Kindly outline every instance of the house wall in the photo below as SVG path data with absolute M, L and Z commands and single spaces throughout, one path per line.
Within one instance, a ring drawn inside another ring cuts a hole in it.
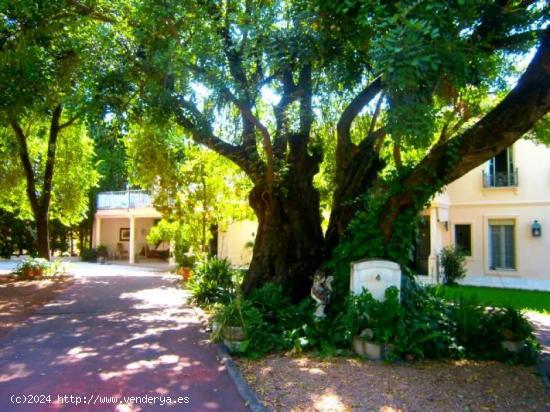
M 434 262 L 442 247 L 454 244 L 454 229 L 456 224 L 471 224 L 472 236 L 472 256 L 467 259 L 468 276 L 462 283 L 468 283 L 493 286 L 498 285 L 520 287 L 550 288 L 550 148 L 527 140 L 520 140 L 513 145 L 514 167 L 518 169 L 518 187 L 483 188 L 482 173 L 486 165 L 480 166 L 449 185 L 443 194 L 435 198 L 430 207 L 425 213 L 435 216 L 443 209 L 448 209 L 448 229 L 434 217 L 432 224 L 432 258 Z M 515 220 L 516 260 L 516 270 L 489 271 L 488 232 L 489 218 L 510 218 Z M 542 225 L 542 237 L 533 237 L 530 230 L 535 219 Z M 430 281 L 436 281 L 436 268 L 434 264 L 434 272 L 430 276 Z
M 236 265 L 240 266 L 249 264 L 252 256 L 252 248 L 245 248 L 246 242 L 254 241 L 257 230 L 257 222 L 248 220 L 231 223 L 225 230 L 219 230 L 218 235 L 218 257 L 228 259 L 232 265 Z

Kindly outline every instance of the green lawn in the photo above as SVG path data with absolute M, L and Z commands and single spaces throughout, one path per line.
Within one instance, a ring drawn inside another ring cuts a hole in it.
M 438 295 L 446 299 L 455 300 L 462 296 L 466 299 L 472 298 L 479 302 L 488 306 L 510 306 L 517 309 L 538 312 L 550 315 L 550 292 L 521 290 L 519 289 L 513 289 L 482 287 L 466 286 L 443 286 L 441 285 L 436 287 Z

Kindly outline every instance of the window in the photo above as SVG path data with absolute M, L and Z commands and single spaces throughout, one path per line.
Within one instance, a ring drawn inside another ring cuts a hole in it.
M 455 245 L 456 249 L 460 250 L 468 256 L 472 256 L 471 228 L 471 224 L 455 224 Z
M 484 187 L 510 187 L 518 185 L 518 178 L 517 169 L 514 168 L 512 147 L 507 148 L 509 149 L 504 150 L 488 162 L 486 172 L 484 172 Z
M 515 257 L 515 221 L 512 219 L 490 219 L 489 224 L 489 270 L 514 270 L 516 266 Z

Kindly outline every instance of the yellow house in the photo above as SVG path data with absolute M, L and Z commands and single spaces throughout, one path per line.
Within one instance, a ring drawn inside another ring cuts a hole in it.
M 217 248 L 218 257 L 223 258 L 227 258 L 232 265 L 239 266 L 248 266 L 252 257 L 252 248 L 257 229 L 257 221 L 246 220 L 244 221 L 238 221 L 231 224 L 226 228 L 218 230 L 218 241 Z
M 146 239 L 149 232 L 157 220 L 161 219 L 161 214 L 153 207 L 151 197 L 147 191 L 139 190 L 126 190 L 128 191 L 105 192 L 99 194 L 97 200 L 97 210 L 95 214 L 93 237 L 93 244 L 96 248 L 101 245 L 106 247 L 109 258 L 117 260 L 127 260 L 131 265 L 141 258 L 148 259 L 167 260 L 170 254 L 168 244 L 164 243 L 154 246 L 148 245 Z
M 443 247 L 451 245 L 461 248 L 467 255 L 467 276 L 461 283 L 488 286 L 498 286 L 550 290 L 550 149 L 533 141 L 522 139 L 489 161 L 450 184 L 443 193 L 435 197 L 430 206 L 424 213 L 426 223 L 421 230 L 421 238 L 416 257 L 417 265 L 425 276 L 419 277 L 430 283 L 438 282 L 439 270 L 437 256 Z

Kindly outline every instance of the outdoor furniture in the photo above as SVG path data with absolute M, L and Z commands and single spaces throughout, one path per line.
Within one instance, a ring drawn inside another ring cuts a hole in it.
M 124 245 L 121 243 L 117 243 L 115 253 L 115 259 L 123 259 L 128 257 L 128 252 L 124 249 Z

